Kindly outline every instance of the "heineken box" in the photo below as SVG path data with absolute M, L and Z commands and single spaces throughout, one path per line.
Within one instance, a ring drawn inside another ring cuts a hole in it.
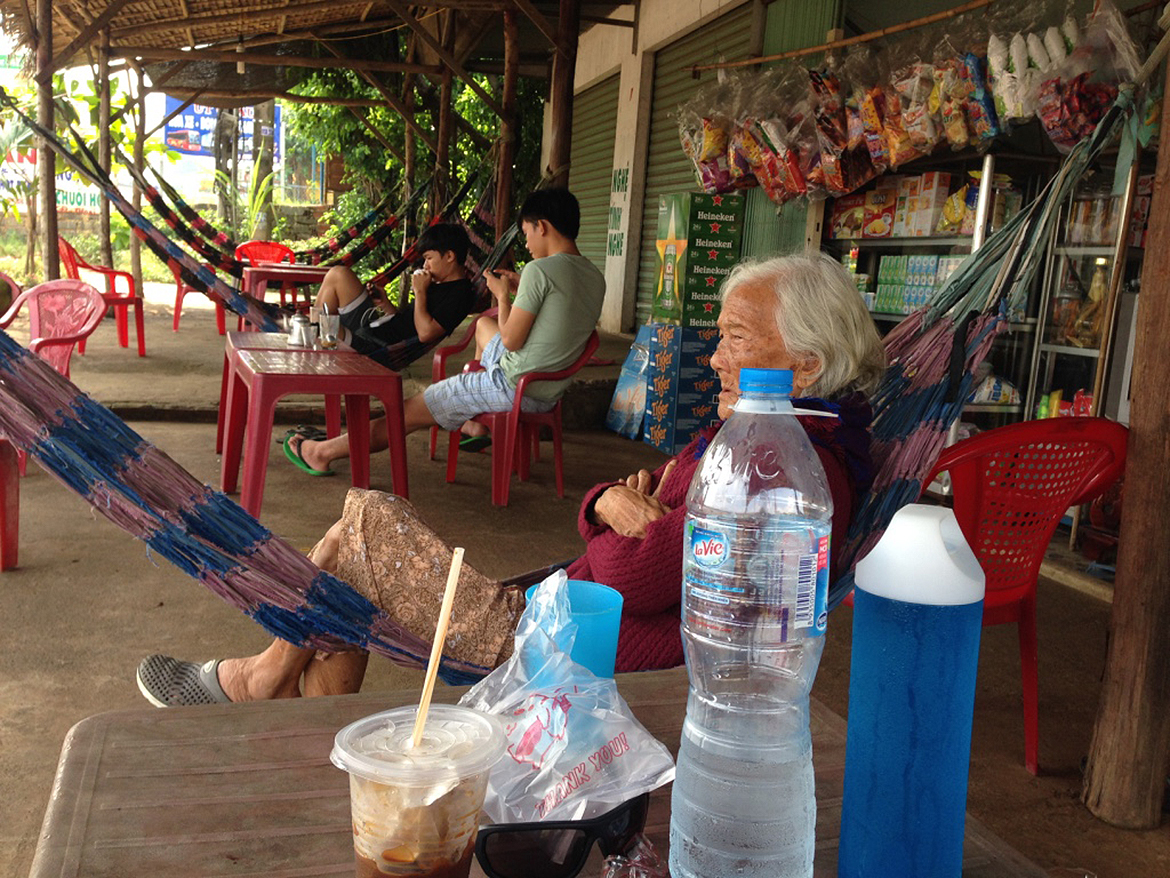
M 739 260 L 744 212 L 744 198 L 737 194 L 679 193 L 659 196 L 656 254 L 656 281 L 652 310 L 652 320 L 702 328 L 714 327 L 719 311 L 719 292 L 723 280 Z
M 709 363 L 718 342 L 718 332 L 714 329 L 697 329 L 664 323 L 653 323 L 650 339 L 644 441 L 672 456 L 686 446 L 698 432 L 717 421 L 719 382 Z

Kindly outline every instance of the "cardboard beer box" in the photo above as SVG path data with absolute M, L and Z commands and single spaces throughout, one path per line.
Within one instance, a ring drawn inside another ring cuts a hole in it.
M 659 196 L 658 227 L 655 247 L 657 267 L 652 316 L 657 321 L 684 323 L 688 291 L 700 288 L 717 288 L 739 259 L 743 226 L 744 198 L 739 194 L 677 193 Z
M 710 359 L 718 342 L 718 332 L 715 328 L 697 329 L 663 323 L 654 323 L 651 328 L 644 441 L 664 452 L 673 455 L 687 445 L 699 431 L 715 423 L 718 419 L 717 404 L 719 381 L 710 366 Z

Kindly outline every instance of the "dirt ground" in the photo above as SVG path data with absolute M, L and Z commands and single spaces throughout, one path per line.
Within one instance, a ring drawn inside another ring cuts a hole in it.
M 145 706 L 134 684 L 134 667 L 151 651 L 199 660 L 254 651 L 267 641 L 259 628 L 106 521 L 78 498 L 33 466 L 21 486 L 21 568 L 0 576 L 0 612 L 8 642 L 0 660 L 0 875 L 24 876 L 31 865 L 63 738 L 72 724 L 96 712 Z M 1110 609 L 1108 603 L 1045 579 L 1039 589 L 1041 776 L 1033 777 L 1024 770 L 1017 639 L 1011 626 L 983 629 L 968 798 L 968 811 L 1052 877 L 1140 878 L 1170 875 L 1170 825 L 1141 833 L 1117 829 L 1094 819 L 1080 803 L 1080 760 L 1087 750 L 1100 689 Z M 467 548 L 467 560 L 490 575 L 507 575 L 577 554 L 581 545 L 575 524 L 577 501 L 590 485 L 663 461 L 661 453 L 603 431 L 571 431 L 566 439 L 566 499 L 556 499 L 549 460 L 536 464 L 531 483 L 513 485 L 511 505 L 500 510 L 489 506 L 489 455 L 463 455 L 456 484 L 445 484 L 442 463 L 428 461 L 424 435 L 409 440 L 411 499 L 439 532 Z M 166 289 L 159 289 L 149 310 L 145 361 L 115 346 L 112 324 L 100 327 L 86 356 L 75 360 L 74 381 L 101 402 L 138 407 L 132 426 L 206 483 L 218 485 L 219 467 L 210 415 L 217 401 L 222 348 L 209 311 L 187 299 L 180 334 L 171 333 Z M 289 466 L 274 443 L 261 522 L 305 550 L 337 516 L 349 479 L 345 465 L 333 479 L 309 479 Z M 846 716 L 851 611 L 844 607 L 831 615 L 828 643 L 813 695 Z M 421 675 L 374 659 L 366 691 L 416 685 Z M 374 463 L 374 487 L 389 489 L 388 467 Z M 610 339 L 609 355 L 620 358 L 622 339 Z

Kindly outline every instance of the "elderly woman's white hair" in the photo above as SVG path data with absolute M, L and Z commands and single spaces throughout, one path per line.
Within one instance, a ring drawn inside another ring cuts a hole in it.
M 880 338 L 853 280 L 840 263 L 822 252 L 742 262 L 725 278 L 721 294 L 724 301 L 735 288 L 748 284 L 767 286 L 775 296 L 777 328 L 790 354 L 798 361 L 811 355 L 820 362 L 820 370 L 815 380 L 802 394 L 806 396 L 829 398 L 856 390 L 869 395 L 875 390 L 886 368 L 886 358 Z

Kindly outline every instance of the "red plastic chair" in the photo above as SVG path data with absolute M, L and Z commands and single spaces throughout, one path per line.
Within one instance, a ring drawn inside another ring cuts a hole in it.
M 1016 622 L 1019 627 L 1025 739 L 1025 766 L 1033 775 L 1038 773 L 1038 694 L 1036 614 L 1036 587 L 1040 566 L 1055 529 L 1068 508 L 1087 502 L 1105 491 L 1124 470 L 1128 429 L 1104 418 L 1066 417 L 1024 422 L 984 432 L 945 449 L 924 484 L 928 486 L 941 471 L 950 472 L 957 521 L 987 575 L 983 622 L 984 626 Z
M 466 349 L 475 337 L 478 322 L 481 317 L 496 317 L 498 313 L 498 308 L 492 307 L 475 316 L 462 337 L 455 343 L 437 348 L 433 353 L 432 362 L 432 384 L 448 377 L 447 368 L 447 362 L 450 357 Z M 436 426 L 431 426 L 430 433 L 429 456 L 431 460 L 435 459 L 440 428 Z
M 67 378 L 70 374 L 69 366 L 73 349 L 97 328 L 105 313 L 106 307 L 105 297 L 90 284 L 73 279 L 62 279 L 42 283 L 20 293 L 13 302 L 7 313 L 0 317 L 0 328 L 7 328 L 14 320 L 23 306 L 28 308 L 30 331 L 29 349 L 46 360 L 59 372 Z
M 235 258 L 240 261 L 246 260 L 250 266 L 255 266 L 264 263 L 287 263 L 292 264 L 296 261 L 294 251 L 288 247 L 277 242 L 267 241 L 250 241 L 238 245 L 235 251 Z M 297 297 L 297 288 L 295 284 L 287 283 L 280 287 L 280 305 L 286 305 L 286 295 L 291 295 L 292 301 L 295 306 Z M 307 299 L 311 303 L 313 295 L 306 293 Z
M 131 274 L 108 267 L 92 265 L 82 260 L 75 248 L 62 237 L 58 237 L 60 256 L 67 278 L 83 281 L 101 280 L 93 285 L 97 287 L 106 303 L 114 308 L 119 344 L 123 348 L 129 347 L 128 332 L 128 312 L 130 307 L 134 307 L 138 355 L 145 356 L 143 300 L 138 292 Z M 79 343 L 79 352 L 85 354 L 85 339 Z
M 0 319 L 0 328 L 8 328 L 23 306 L 28 308 L 30 336 L 29 349 L 46 360 L 61 374 L 69 377 L 69 363 L 74 346 L 95 330 L 105 314 L 107 304 L 98 290 L 86 283 L 71 279 L 50 281 L 20 292 L 17 284 L 5 275 L 0 275 L 17 295 L 9 309 Z M 0 571 L 17 567 L 19 491 L 19 477 L 25 473 L 26 455 L 0 435 Z
M 180 270 L 177 266 L 171 266 L 176 285 L 176 294 L 173 317 L 173 331 L 178 332 L 183 300 L 188 293 L 195 293 L 206 295 L 204 290 L 190 285 L 183 281 Z M 213 300 L 215 308 L 216 324 L 219 336 L 224 336 L 226 332 L 226 325 L 225 308 L 221 302 Z M 211 266 L 207 265 L 207 269 L 211 270 Z
M 583 351 L 573 363 L 564 370 L 548 373 L 535 372 L 523 375 L 517 385 L 512 410 L 477 415 L 472 420 L 485 425 L 493 435 L 492 453 L 492 505 L 507 506 L 512 472 L 517 471 L 522 482 L 528 479 L 531 453 L 539 460 L 539 440 L 541 427 L 547 426 L 551 429 L 554 449 L 554 466 L 558 497 L 564 498 L 561 399 L 549 413 L 522 412 L 520 408 L 523 395 L 528 386 L 535 381 L 563 379 L 572 376 L 588 362 L 599 345 L 599 335 L 595 329 L 589 337 Z M 450 432 L 446 479 L 449 484 L 455 480 L 461 433 L 457 430 Z M 466 369 L 479 368 L 478 361 L 471 361 Z

